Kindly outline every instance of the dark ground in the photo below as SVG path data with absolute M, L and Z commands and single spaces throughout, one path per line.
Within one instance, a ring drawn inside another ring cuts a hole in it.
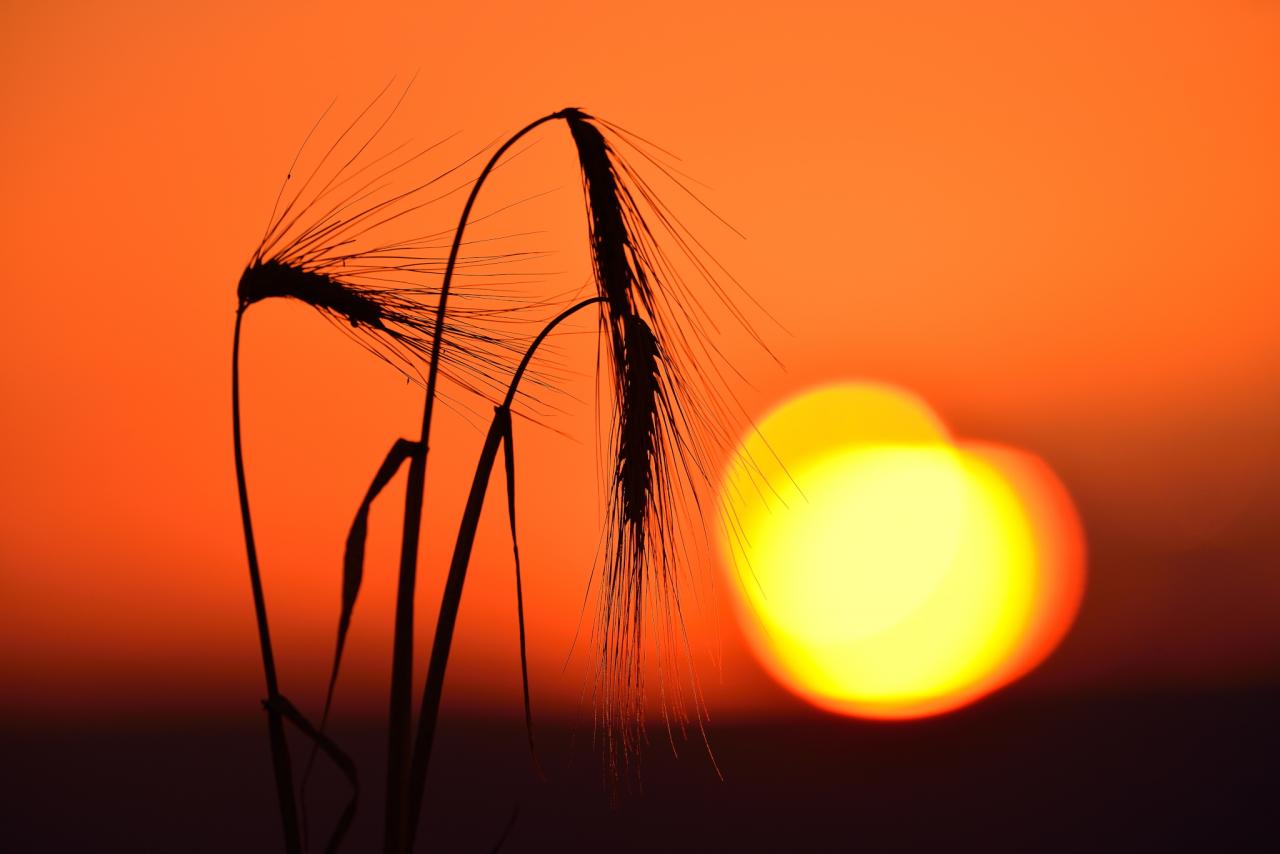
M 717 725 L 710 733 L 726 781 L 718 782 L 695 735 L 675 761 L 660 729 L 643 767 L 643 792 L 631 792 L 613 812 L 591 743 L 590 725 L 539 728 L 540 752 L 551 782 L 534 780 L 519 721 L 477 722 L 455 712 L 444 722 L 420 850 L 488 852 L 517 803 L 520 813 L 503 851 L 1037 851 L 1280 850 L 1280 793 L 1274 772 L 1280 753 L 1276 727 L 1280 690 L 1040 702 L 1002 696 L 942 718 L 906 724 L 869 724 L 814 715 L 763 724 Z M 247 717 L 241 725 L 93 729 L 6 727 L 0 740 L 3 755 L 0 850 L 11 852 L 250 852 L 279 850 L 265 729 Z M 377 851 L 381 739 L 373 727 L 334 731 L 358 756 L 366 783 L 364 808 L 346 852 Z M 322 789 L 332 797 L 341 789 L 326 772 Z

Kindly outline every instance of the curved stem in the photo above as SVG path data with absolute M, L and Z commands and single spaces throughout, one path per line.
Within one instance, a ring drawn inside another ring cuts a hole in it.
M 479 459 L 456 542 L 438 616 L 414 744 L 410 774 L 410 796 L 407 844 L 406 850 L 411 850 L 420 814 L 448 659 L 463 588 L 490 476 L 500 443 L 510 426 L 510 409 L 519 384 L 531 359 L 544 339 L 565 319 L 582 309 L 605 301 L 605 297 L 597 296 L 582 301 L 562 312 L 546 325 L 529 347 L 511 380 L 504 402 L 497 407 Z
M 542 124 L 561 117 L 563 113 L 558 112 L 536 119 L 507 140 L 493 155 L 476 180 L 467 199 L 455 232 L 443 278 L 432 344 L 419 446 L 410 463 L 407 482 L 395 615 L 391 681 L 389 702 L 385 842 L 386 854 L 407 854 L 410 846 L 408 772 L 411 749 L 414 610 L 417 562 L 424 499 L 426 462 L 444 328 L 447 300 L 465 229 L 481 186 L 504 154 L 521 138 Z
M 580 310 L 594 304 L 607 302 L 607 297 L 600 296 L 585 299 L 563 311 L 548 323 L 530 345 L 513 375 L 501 408 L 509 410 L 512 404 L 520 382 L 538 348 L 547 336 L 563 321 Z
M 237 308 L 233 343 L 232 366 L 232 408 L 234 455 L 241 514 L 262 659 L 268 696 L 265 704 L 268 717 L 268 731 L 286 850 L 290 854 L 298 854 L 302 851 L 291 763 L 282 717 L 278 710 L 280 696 L 249 505 L 242 448 L 239 383 L 239 355 L 242 321 L 246 305 Z

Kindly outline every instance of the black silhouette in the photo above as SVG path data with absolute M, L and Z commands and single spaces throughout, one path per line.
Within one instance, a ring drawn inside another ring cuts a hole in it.
M 419 820 L 454 627 L 476 531 L 499 446 L 503 448 L 515 570 L 526 727 L 537 767 L 524 640 L 524 612 L 516 522 L 513 405 L 539 346 L 564 318 L 595 305 L 610 366 L 614 411 L 608 526 L 593 634 L 599 647 L 595 692 L 608 772 L 615 780 L 637 754 L 643 737 L 644 693 L 640 659 L 648 623 L 654 621 L 660 653 L 673 663 L 683 641 L 683 615 L 677 583 L 684 519 L 699 512 L 699 490 L 711 482 L 710 452 L 730 441 L 725 400 L 703 368 L 721 372 L 719 357 L 703 329 L 705 312 L 657 238 L 668 239 L 744 327 L 713 272 L 713 262 L 605 136 L 607 130 L 663 170 L 638 139 L 574 107 L 535 119 L 497 148 L 472 184 L 437 287 L 386 287 L 378 274 L 435 275 L 439 260 L 422 257 L 422 239 L 351 249 L 354 238 L 423 204 L 417 197 L 430 183 L 370 204 L 370 188 L 386 174 L 352 188 L 367 167 L 353 167 L 368 141 L 295 212 L 314 175 L 272 221 L 267 234 L 241 278 L 233 355 L 233 412 L 237 477 L 268 695 L 265 704 L 287 851 L 300 851 L 305 842 L 305 809 L 301 823 L 282 721 L 288 720 L 329 757 L 348 779 L 354 792 L 327 844 L 335 851 L 354 818 L 359 789 L 355 763 L 324 734 L 350 621 L 361 587 L 368 517 L 373 501 L 407 460 L 408 468 L 389 703 L 385 851 L 400 854 L 412 850 Z M 333 662 L 321 724 L 314 726 L 282 695 L 276 675 L 249 510 L 240 434 L 239 343 L 244 311 L 269 296 L 302 300 L 356 335 L 363 345 L 413 378 L 423 379 L 416 362 L 426 360 L 423 426 L 418 440 L 396 440 L 357 510 L 344 553 L 341 607 Z M 577 150 L 589 218 L 589 237 L 597 294 L 560 311 L 526 346 L 520 335 L 491 331 L 492 309 L 454 308 L 449 301 L 459 264 L 465 230 L 480 189 L 512 145 L 543 124 L 563 121 Z M 410 693 L 413 664 L 413 608 L 430 430 L 441 370 L 460 387 L 486 395 L 502 388 L 475 473 L 447 577 L 415 728 Z M 683 727 L 687 720 L 681 688 L 673 684 L 673 719 Z M 693 681 L 694 720 L 701 731 L 704 712 Z M 301 217 L 331 203 L 314 224 L 300 228 Z

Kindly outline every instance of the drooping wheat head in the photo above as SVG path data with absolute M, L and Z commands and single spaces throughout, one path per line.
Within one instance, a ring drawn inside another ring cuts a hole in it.
M 577 109 L 562 110 L 577 149 L 588 210 L 589 236 L 596 284 L 605 307 L 601 320 L 611 377 L 613 404 L 607 496 L 608 514 L 593 631 L 598 651 L 595 688 L 596 714 L 609 768 L 616 778 L 629 765 L 644 740 L 646 656 L 652 651 L 659 676 L 660 706 L 670 732 L 673 725 L 683 729 L 689 718 L 682 685 L 691 685 L 695 718 L 700 729 L 705 715 L 692 669 L 685 632 L 679 570 L 691 561 L 689 536 L 702 527 L 701 492 L 711 483 L 716 454 L 731 442 L 730 398 L 722 390 L 722 360 L 708 333 L 709 318 L 662 244 L 675 244 L 688 267 L 712 285 L 713 292 L 745 324 L 713 274 L 710 259 L 606 137 L 602 127 L 623 140 L 626 133 Z M 674 678 L 684 668 L 691 679 Z

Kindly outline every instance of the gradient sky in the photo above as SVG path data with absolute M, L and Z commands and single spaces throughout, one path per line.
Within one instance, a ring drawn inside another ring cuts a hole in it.
M 233 481 L 228 397 L 234 290 L 295 150 L 326 106 L 346 120 L 389 81 L 419 75 L 393 131 L 422 143 L 461 131 L 435 164 L 442 169 L 540 114 L 574 103 L 676 151 L 707 202 L 746 236 L 744 241 L 693 206 L 685 220 L 779 322 L 759 322 L 786 371 L 731 331 L 723 348 L 754 384 L 738 396 L 752 414 L 821 381 L 864 378 L 900 383 L 928 399 L 958 435 L 1016 445 L 1046 458 L 1076 497 L 1090 542 L 1090 585 L 1075 631 L 1034 678 L 1034 690 L 1058 693 L 1255 681 L 1280 667 L 1280 336 L 1280 5 L 1272 2 L 790 2 L 764 11 L 743 3 L 545 4 L 310 3 L 266 11 L 254 4 L 86 3 L 0 5 L 1 229 L 9 326 L 0 342 L 5 441 L 0 444 L 0 643 L 6 714 L 234 709 L 255 700 L 262 687 Z M 354 507 L 391 440 L 416 431 L 420 394 L 299 305 L 255 307 L 245 326 L 247 460 L 285 692 L 309 702 L 320 693 L 336 615 L 341 545 Z M 564 672 L 599 528 L 590 383 L 583 378 L 552 425 L 568 437 L 526 426 L 518 441 L 534 700 L 573 709 L 582 686 L 583 648 Z M 488 513 L 464 603 L 450 685 L 456 702 L 509 703 L 519 694 L 510 564 L 501 515 Z M 545 228 L 547 293 L 576 289 L 588 274 L 578 175 L 564 134 L 554 130 L 504 173 L 493 202 L 555 191 L 493 224 L 499 232 Z M 349 713 L 383 703 L 401 488 L 375 510 L 366 591 L 357 611 L 340 703 Z M 693 640 L 713 714 L 758 714 L 788 703 L 751 661 L 708 567 Z M 458 418 L 444 418 L 432 440 L 427 537 L 419 626 L 429 622 L 480 435 Z M 565 358 L 591 371 L 591 348 L 565 344 Z M 443 228 L 457 216 L 455 198 L 424 227 Z

